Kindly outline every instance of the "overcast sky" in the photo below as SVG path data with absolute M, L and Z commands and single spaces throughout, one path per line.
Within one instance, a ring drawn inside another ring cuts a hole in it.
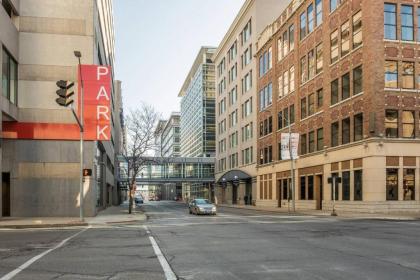
M 125 108 L 136 107 L 142 101 L 152 105 L 166 117 L 173 111 L 180 111 L 180 101 L 177 96 L 184 81 L 201 46 L 217 46 L 230 26 L 245 0 L 115 0 L 114 9 L 116 36 L 116 78 L 122 81 L 124 104 Z

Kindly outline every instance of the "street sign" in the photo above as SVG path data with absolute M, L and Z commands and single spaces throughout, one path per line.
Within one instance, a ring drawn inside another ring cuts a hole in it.
M 292 155 L 293 160 L 294 159 L 298 159 L 299 134 L 297 133 L 290 133 L 292 134 L 286 133 L 282 133 L 281 136 L 281 156 L 282 160 L 289 160 L 290 158 L 290 151 Z M 291 146 L 291 150 L 289 146 L 289 144 Z

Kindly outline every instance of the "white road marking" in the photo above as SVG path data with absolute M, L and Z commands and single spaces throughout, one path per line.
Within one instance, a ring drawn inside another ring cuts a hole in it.
M 144 226 L 144 228 L 148 234 L 151 243 L 155 253 L 158 258 L 159 261 L 165 274 L 166 279 L 169 280 L 176 280 L 177 278 L 175 274 L 160 249 L 153 236 L 151 236 L 147 226 Z
M 32 258 L 14 270 L 12 271 L 0 278 L 0 280 L 9 280 L 13 278 L 18 274 L 27 268 L 35 262 L 51 252 L 61 247 L 67 243 L 70 240 L 74 238 L 84 232 L 90 228 L 90 226 L 69 237 L 65 239 L 58 244 L 52 248 L 47 250 L 40 254 Z

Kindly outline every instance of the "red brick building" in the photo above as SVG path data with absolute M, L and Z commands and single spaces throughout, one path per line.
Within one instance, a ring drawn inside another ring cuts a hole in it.
M 258 158 L 257 205 L 263 206 L 286 207 L 291 193 L 291 165 L 289 160 L 282 160 L 280 152 L 280 133 L 287 133 L 291 124 L 291 131 L 300 133 L 299 158 L 295 162 L 294 196 L 297 209 L 331 209 L 333 196 L 328 177 L 335 176 L 341 177 L 342 181 L 336 189 L 336 210 L 370 212 L 420 211 L 420 171 L 420 128 L 419 123 L 420 61 L 417 57 L 420 52 L 420 1 L 346 0 L 294 0 L 288 7 L 261 35 L 257 44 L 258 77 Z

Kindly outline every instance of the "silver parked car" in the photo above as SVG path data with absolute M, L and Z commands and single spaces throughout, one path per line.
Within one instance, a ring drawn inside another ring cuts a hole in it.
M 193 199 L 189 204 L 189 213 L 198 215 L 201 214 L 207 214 L 216 215 L 217 210 L 215 205 L 211 203 L 206 199 Z

